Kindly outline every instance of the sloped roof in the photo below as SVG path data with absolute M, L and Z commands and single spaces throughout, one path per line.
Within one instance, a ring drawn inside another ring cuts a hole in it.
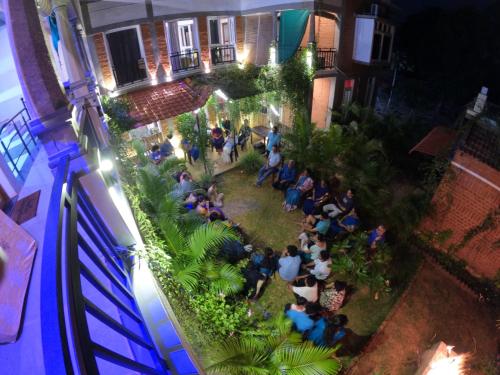
M 409 153 L 417 152 L 431 156 L 435 156 L 448 149 L 456 139 L 457 135 L 456 131 L 442 126 L 436 126 L 415 146 L 411 149 Z
M 186 112 L 192 111 L 204 105 L 211 94 L 211 87 L 205 86 L 191 87 L 186 81 L 169 82 L 165 83 L 129 93 L 125 96 L 130 105 L 130 115 L 140 124 L 145 125 L 157 121 L 171 118 Z

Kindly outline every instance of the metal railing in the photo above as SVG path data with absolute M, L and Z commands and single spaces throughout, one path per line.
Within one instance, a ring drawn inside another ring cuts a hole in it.
M 317 70 L 323 70 L 334 69 L 336 65 L 336 60 L 337 50 L 334 48 L 316 48 L 316 64 Z
M 181 52 L 177 52 L 170 55 L 170 59 L 172 67 L 172 71 L 175 73 L 182 71 L 197 69 L 200 66 L 199 53 L 197 50 L 190 50 L 192 51 Z
M 9 168 L 15 177 L 22 180 L 26 178 L 28 167 L 27 158 L 34 160 L 37 142 L 29 128 L 28 123 L 31 119 L 23 98 L 21 98 L 23 108 L 12 117 L 0 126 L 0 154 L 3 154 Z
M 233 63 L 236 61 L 236 57 L 235 48 L 233 45 L 225 45 L 221 46 L 215 46 L 211 47 L 211 58 L 212 64 L 216 65 L 220 64 Z
M 44 241 L 42 265 L 42 302 L 41 306 L 42 332 L 45 372 L 49 374 L 70 373 L 96 374 L 103 373 L 112 366 L 114 370 L 122 368 L 123 373 L 131 371 L 147 374 L 168 374 L 165 362 L 158 354 L 137 306 L 132 290 L 127 267 L 123 259 L 127 249 L 121 248 L 90 201 L 75 174 L 68 175 L 69 158 L 60 161 L 56 174 L 51 197 Z

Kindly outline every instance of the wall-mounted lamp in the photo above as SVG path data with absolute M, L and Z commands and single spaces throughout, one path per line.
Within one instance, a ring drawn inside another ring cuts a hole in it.
M 220 98 L 225 101 L 227 101 L 229 98 L 227 96 L 222 90 L 218 89 L 213 92 Z

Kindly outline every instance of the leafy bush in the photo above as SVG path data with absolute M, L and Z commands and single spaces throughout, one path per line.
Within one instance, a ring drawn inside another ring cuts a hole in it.
M 125 99 L 121 98 L 112 98 L 105 95 L 102 100 L 103 111 L 104 111 L 107 117 L 107 122 L 112 134 L 117 138 L 124 132 L 130 130 L 136 122 L 129 114 L 129 104 Z
M 195 132 L 196 118 L 192 113 L 188 112 L 177 116 L 175 119 L 176 121 L 176 126 L 178 131 L 183 139 L 189 140 L 193 144 L 195 140 Z
M 221 339 L 240 331 L 248 324 L 249 320 L 248 315 L 248 307 L 244 302 L 240 301 L 237 302 L 233 301 L 229 302 L 225 296 L 221 294 L 217 294 L 213 292 L 207 292 L 193 296 L 190 300 L 191 307 L 194 312 L 196 317 L 204 331 L 208 336 L 214 339 Z
M 250 174 L 257 172 L 263 165 L 265 161 L 263 156 L 255 150 L 251 150 L 240 158 L 238 165 L 243 169 L 245 173 Z

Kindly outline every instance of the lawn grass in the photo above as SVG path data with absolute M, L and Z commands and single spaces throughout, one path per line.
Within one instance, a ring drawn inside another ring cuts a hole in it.
M 251 239 L 252 243 L 262 246 L 269 246 L 276 250 L 281 250 L 288 244 L 298 244 L 297 236 L 300 232 L 300 223 L 303 215 L 301 210 L 290 213 L 284 212 L 281 207 L 283 199 L 283 194 L 272 189 L 269 180 L 265 182 L 261 188 L 254 187 L 256 175 L 249 176 L 237 168 L 224 174 L 219 178 L 221 182 L 220 189 L 225 195 L 225 205 L 224 210 L 234 221 L 238 222 Z M 398 266 L 396 278 L 397 282 L 390 293 L 381 293 L 379 300 L 374 300 L 373 295 L 368 288 L 355 286 L 356 290 L 348 302 L 340 311 L 349 317 L 348 327 L 358 336 L 368 337 L 374 333 L 383 321 L 402 292 L 413 274 L 419 261 L 417 256 L 398 259 Z M 254 305 L 254 310 L 258 313 L 267 312 L 274 316 L 282 311 L 286 303 L 294 302 L 294 298 L 291 292 L 287 290 L 286 283 L 276 276 L 265 290 L 262 296 Z

